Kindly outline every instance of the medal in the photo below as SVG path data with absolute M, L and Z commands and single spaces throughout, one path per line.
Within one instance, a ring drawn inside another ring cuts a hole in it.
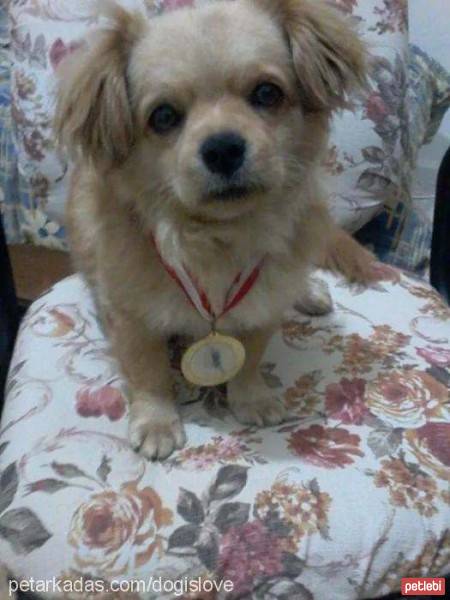
M 235 377 L 241 369 L 245 362 L 245 349 L 241 342 L 235 338 L 212 332 L 208 336 L 189 347 L 183 355 L 181 365 L 182 373 L 187 380 L 195 385 L 204 386 L 215 386 L 226 383 Z
M 185 266 L 181 263 L 166 264 L 160 253 L 154 237 L 154 244 L 164 268 L 182 290 L 188 300 L 201 316 L 211 324 L 211 332 L 207 337 L 195 343 L 187 349 L 182 358 L 181 367 L 183 375 L 192 384 L 202 386 L 215 386 L 226 383 L 235 377 L 244 365 L 246 354 L 243 344 L 236 338 L 222 334 L 216 331 L 216 324 L 218 320 L 240 303 L 243 298 L 248 294 L 258 279 L 264 259 L 255 260 L 236 276 L 226 294 L 222 310 L 218 315 L 214 313 L 206 293 Z

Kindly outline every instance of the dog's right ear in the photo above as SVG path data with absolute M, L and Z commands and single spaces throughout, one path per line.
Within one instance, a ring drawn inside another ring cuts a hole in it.
M 126 73 L 130 52 L 133 45 L 142 34 L 146 26 L 145 18 L 140 13 L 131 13 L 109 1 L 102 11 L 111 22 L 111 26 L 94 34 L 92 42 L 82 46 L 61 63 L 58 74 L 60 78 L 54 126 L 60 143 L 72 153 L 81 152 L 82 156 L 97 162 L 102 161 L 108 164 L 117 164 L 123 162 L 127 157 L 134 140 L 134 128 L 133 117 L 128 94 Z

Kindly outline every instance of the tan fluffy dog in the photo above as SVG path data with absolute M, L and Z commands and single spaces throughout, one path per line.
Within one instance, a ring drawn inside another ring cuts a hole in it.
M 228 405 L 239 421 L 251 424 L 279 424 L 285 416 L 284 408 L 263 383 L 257 366 L 274 329 L 278 327 L 285 309 L 295 303 L 312 312 L 324 312 L 332 308 L 328 292 L 311 284 L 310 273 L 315 264 L 343 270 L 350 279 L 366 279 L 371 256 L 331 223 L 320 184 L 320 163 L 326 148 L 330 115 L 347 104 L 348 91 L 365 81 L 365 54 L 363 46 L 339 13 L 320 0 L 219 0 L 203 7 L 182 9 L 150 19 L 113 7 L 110 28 L 98 32 L 89 44 L 62 65 L 57 114 L 57 133 L 77 158 L 68 211 L 69 232 L 74 260 L 93 288 L 115 354 L 129 385 L 131 444 L 149 458 L 163 458 L 184 444 L 185 436 L 174 399 L 166 343 L 172 334 L 185 334 L 198 339 L 206 335 L 210 329 L 165 270 L 150 240 L 154 235 L 165 261 L 181 260 L 204 287 L 214 309 L 220 306 L 231 280 L 256 256 L 265 256 L 264 267 L 255 286 L 242 302 L 219 322 L 220 330 L 240 338 L 248 354 L 244 368 L 228 386 Z

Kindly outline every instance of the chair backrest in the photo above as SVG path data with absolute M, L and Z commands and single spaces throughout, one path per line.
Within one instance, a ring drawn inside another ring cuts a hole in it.
M 435 210 L 432 245 L 431 260 L 431 283 L 450 303 L 450 147 L 444 158 L 439 171 L 437 184 Z

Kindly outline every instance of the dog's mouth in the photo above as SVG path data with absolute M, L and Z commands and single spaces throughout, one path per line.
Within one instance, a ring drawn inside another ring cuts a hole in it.
M 216 182 L 208 185 L 201 196 L 197 198 L 194 205 L 189 208 L 189 214 L 190 218 L 199 223 L 206 223 L 227 224 L 252 213 L 260 207 L 264 202 L 265 196 L 270 193 L 270 189 L 260 182 L 238 181 L 226 183 L 224 182 Z
M 265 189 L 261 186 L 251 185 L 241 185 L 233 184 L 223 188 L 209 192 L 205 198 L 207 202 L 236 203 L 235 202 L 246 200 L 257 193 L 263 193 Z
M 219 191 L 214 192 L 209 195 L 210 200 L 225 201 L 233 201 L 240 200 L 246 197 L 250 194 L 250 188 L 246 186 L 241 186 L 233 185 Z

